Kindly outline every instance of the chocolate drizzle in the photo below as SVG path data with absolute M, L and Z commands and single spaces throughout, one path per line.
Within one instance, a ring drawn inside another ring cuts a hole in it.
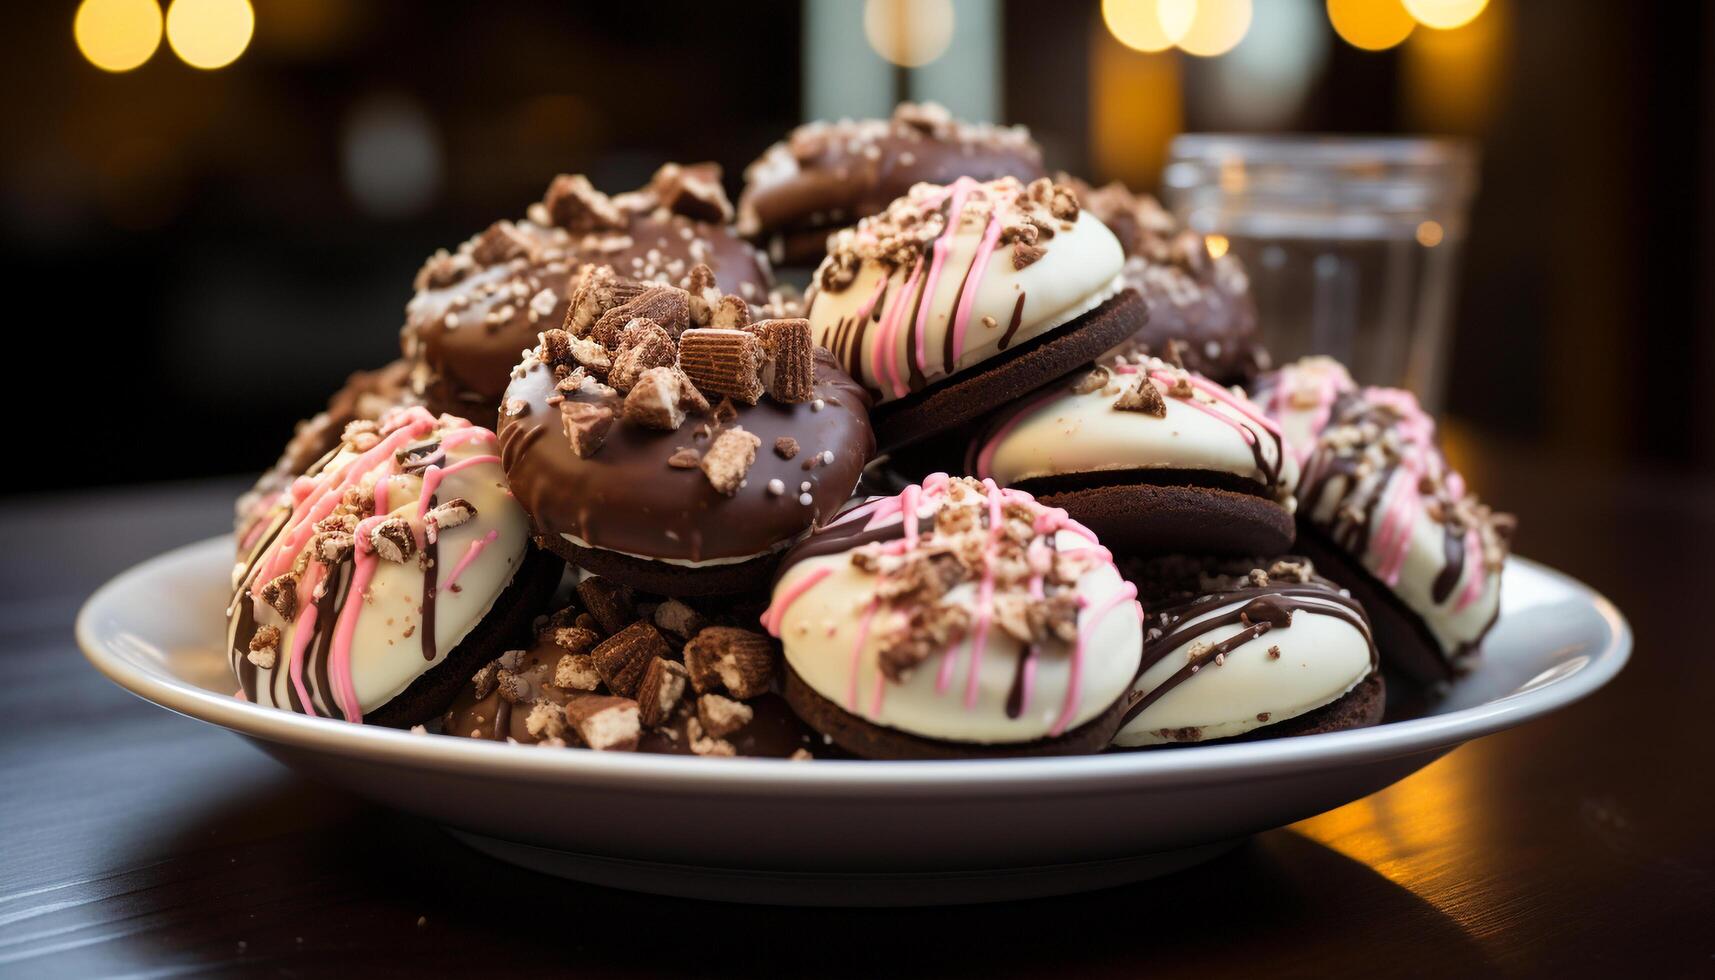
M 420 626 L 422 655 L 426 661 L 433 662 L 437 656 L 435 633 L 435 618 L 437 591 L 438 536 L 432 537 L 425 535 L 426 539 L 422 561 L 423 584 L 422 619 Z M 426 509 L 432 510 L 438 505 L 438 495 L 431 495 Z
M 1443 527 L 1444 564 L 1432 582 L 1431 599 L 1439 605 L 1451 598 L 1464 570 L 1465 560 L 1465 528 L 1452 521 L 1446 521 Z
M 1007 349 L 1021 324 L 1023 310 L 1027 294 L 1021 290 L 1018 296 L 1008 325 L 998 344 L 998 349 L 1003 351 Z

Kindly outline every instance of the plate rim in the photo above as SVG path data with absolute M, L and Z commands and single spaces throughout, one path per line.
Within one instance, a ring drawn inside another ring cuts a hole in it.
M 1634 638 L 1628 621 L 1610 600 L 1579 580 L 1532 560 L 1512 555 L 1507 562 L 1553 579 L 1584 597 L 1609 629 L 1605 645 L 1586 654 L 1587 663 L 1563 677 L 1468 708 L 1361 729 L 1251 742 L 1181 747 L 1168 751 L 1043 758 L 899 761 L 818 759 L 812 764 L 773 759 L 688 757 L 587 751 L 533 752 L 497 742 L 434 736 L 310 717 L 254 705 L 131 664 L 100 639 L 98 622 L 112 603 L 167 567 L 205 560 L 203 552 L 231 555 L 230 534 L 189 543 L 146 559 L 112 577 L 86 599 L 76 617 L 75 636 L 85 658 L 104 676 L 135 696 L 176 713 L 244 736 L 299 749 L 481 778 L 555 782 L 676 795 L 753 794 L 879 798 L 978 798 L 985 793 L 1015 792 L 1021 784 L 1058 793 L 1100 793 L 1224 782 L 1236 778 L 1265 778 L 1437 751 L 1502 730 L 1573 704 L 1608 684 L 1629 661 Z

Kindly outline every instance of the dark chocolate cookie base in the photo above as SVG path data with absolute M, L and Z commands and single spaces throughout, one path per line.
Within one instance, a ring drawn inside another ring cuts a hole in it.
M 440 717 L 475 672 L 506 651 L 528 645 L 534 618 L 543 610 L 565 571 L 564 562 L 556 555 L 531 546 L 508 587 L 499 595 L 490 611 L 440 663 L 421 675 L 397 696 L 364 716 L 364 723 L 404 729 Z
M 1148 318 L 1143 299 L 1129 287 L 1075 320 L 994 357 L 979 366 L 925 390 L 871 409 L 871 421 L 880 451 L 885 452 L 917 442 L 981 418 L 990 411 L 1057 380 L 1103 354 L 1135 333 Z
M 1278 723 L 1268 724 L 1241 735 L 1218 739 L 1198 740 L 1193 736 L 1180 741 L 1115 750 L 1122 751 L 1143 751 L 1155 749 L 1248 742 L 1326 733 L 1374 726 L 1382 721 L 1386 702 L 1386 684 L 1380 672 L 1373 672 L 1349 692 L 1325 706 Z
M 1343 549 L 1334 544 L 1323 532 L 1307 522 L 1301 522 L 1297 548 L 1312 561 L 1319 572 L 1348 590 L 1366 609 L 1383 668 L 1414 685 L 1433 689 L 1444 685 L 1454 677 L 1454 669 L 1421 617 L 1407 606 L 1398 596 Z
M 1093 754 L 1105 750 L 1117 730 L 1125 707 L 1123 698 L 1089 722 L 1057 737 L 1012 744 L 965 743 L 922 737 L 869 722 L 850 713 L 811 689 L 787 664 L 784 695 L 789 705 L 807 725 L 833 740 L 837 746 L 861 758 L 891 760 L 1001 758 Z
M 768 588 L 781 553 L 771 553 L 733 564 L 690 567 L 636 557 L 606 550 L 579 547 L 556 535 L 539 535 L 536 542 L 576 567 L 641 591 L 675 597 L 720 596 L 754 592 Z
M 1117 554 L 1139 556 L 1174 553 L 1238 556 L 1283 554 L 1294 546 L 1295 524 L 1291 512 L 1271 497 L 1264 495 L 1260 484 L 1231 475 L 1206 471 L 1139 469 L 1106 473 L 1074 474 L 1019 481 L 1014 485 L 1047 506 L 1062 508 L 1097 534 L 1101 542 Z

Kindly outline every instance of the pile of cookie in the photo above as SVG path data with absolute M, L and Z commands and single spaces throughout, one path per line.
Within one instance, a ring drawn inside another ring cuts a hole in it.
M 229 657 L 244 699 L 311 715 L 543 746 L 730 756 L 916 758 L 1078 753 L 1324 732 L 1379 723 L 1389 695 L 1437 690 L 1470 665 L 1495 617 L 1513 520 L 1484 506 L 1439 452 L 1434 423 L 1407 392 L 1361 385 L 1326 357 L 1271 367 L 1242 268 L 1143 196 L 1044 173 L 1040 151 L 1022 129 L 962 124 L 937 106 L 906 104 L 889 119 L 807 124 L 761 155 L 735 209 L 713 165 L 666 165 L 641 189 L 608 197 L 579 175 L 555 177 L 542 201 L 427 260 L 407 309 L 400 361 L 353 377 L 239 503 Z

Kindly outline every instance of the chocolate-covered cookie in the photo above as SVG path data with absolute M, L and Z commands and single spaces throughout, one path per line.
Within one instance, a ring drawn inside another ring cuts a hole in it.
M 579 566 L 644 590 L 673 596 L 753 591 L 764 587 L 781 552 L 813 526 L 831 519 L 847 501 L 874 449 L 865 395 L 826 352 L 813 347 L 805 320 L 723 320 L 745 307 L 726 304 L 718 292 L 687 292 L 615 280 L 610 291 L 574 307 L 566 330 L 550 330 L 513 373 L 501 414 L 500 435 L 507 479 L 543 543 Z
M 377 420 L 390 409 L 417 403 L 408 383 L 410 364 L 401 358 L 375 370 L 354 372 L 319 413 L 298 423 L 293 435 L 276 463 L 259 477 L 257 483 L 235 503 L 235 539 L 240 555 L 248 552 L 254 545 L 263 520 L 292 481 L 339 445 L 346 426 L 354 420 Z
M 609 266 L 625 277 L 691 287 L 691 270 L 701 264 L 712 272 L 715 286 L 752 304 L 767 302 L 773 279 L 765 259 L 725 225 L 731 214 L 715 164 L 667 165 L 641 190 L 611 197 L 596 190 L 582 175 L 559 175 L 523 221 L 499 221 L 452 252 L 436 252 L 419 271 L 402 336 L 405 355 L 414 363 L 413 386 L 432 409 L 472 417 L 486 424 L 493 418 L 520 351 L 534 346 L 540 331 L 562 325 L 579 271 L 586 266 Z
M 807 123 L 792 131 L 785 140 L 772 145 L 744 171 L 746 184 L 738 205 L 738 231 L 764 248 L 776 263 L 812 267 L 824 257 L 828 233 L 880 211 L 919 182 L 946 184 L 961 176 L 985 181 L 1009 175 L 1025 182 L 1044 176 L 1040 151 L 1024 128 L 963 123 L 935 103 L 901 103 L 888 120 L 847 120 Z
M 982 183 L 963 178 L 947 186 L 921 184 L 881 213 L 837 234 L 811 288 L 807 314 L 818 342 L 831 350 L 875 399 L 873 418 L 881 448 L 889 450 L 954 428 L 1087 362 L 1136 331 L 1145 315 L 1136 295 L 1120 293 L 1122 254 L 1113 234 L 1081 208 L 1070 189 L 1043 179 L 1026 186 L 1011 178 Z
M 1357 386 L 1341 366 L 1327 358 L 1306 358 L 1258 379 L 1255 400 L 1277 419 L 1300 460 L 1299 513 L 1302 546 L 1328 574 L 1359 596 L 1370 608 L 1385 663 L 1420 684 L 1441 684 L 1465 667 L 1499 614 L 1501 575 L 1515 525 L 1512 515 L 1495 513 L 1468 490 L 1462 476 L 1448 465 L 1437 444 L 1434 423 L 1408 391 Z
M 1117 725 L 1116 701 L 1129 690 L 1138 666 L 1142 640 L 1134 587 L 1122 580 L 1108 553 L 1088 530 L 1018 491 L 939 473 L 895 496 L 871 499 L 813 533 L 784 557 L 763 626 L 781 640 L 788 669 L 786 697 L 804 720 L 850 752 L 872 758 L 944 758 L 1089 752 L 1106 746 Z
M 805 758 L 841 754 L 798 719 L 774 690 L 779 684 L 776 645 L 757 632 L 732 626 L 729 616 L 708 617 L 682 602 L 637 594 L 601 579 L 584 579 L 572 601 L 537 620 L 533 643 L 500 655 L 474 673 L 442 717 L 443 734 L 532 745 L 671 754 Z
M 1385 689 L 1377 673 L 1377 651 L 1363 607 L 1301 558 L 1225 561 L 1172 557 L 1127 563 L 1125 571 L 1138 588 L 1146 613 L 1142 665 L 1114 744 L 1129 748 L 1315 733 L 1378 723 L 1385 703 Z
M 1121 553 L 1279 554 L 1291 547 L 1297 463 L 1275 423 L 1240 393 L 1156 358 L 1121 352 L 995 412 L 971 440 L 965 457 L 967 473 L 1028 491 L 1044 504 L 1063 508 Z
M 1270 366 L 1270 358 L 1257 333 L 1257 317 L 1249 280 L 1240 260 L 1230 253 L 1212 254 L 1204 236 L 1182 226 L 1151 195 L 1136 195 L 1117 181 L 1095 189 L 1072 180 L 1085 206 L 1113 231 L 1125 250 L 1124 280 L 1143 297 L 1150 315 L 1132 339 L 1135 345 L 1150 353 L 1179 360 L 1184 366 L 1224 384 L 1245 384 Z
M 531 618 L 562 576 L 563 562 L 531 546 L 527 517 L 507 493 L 492 432 L 451 416 L 434 417 L 419 406 L 390 412 L 380 422 L 356 421 L 345 428 L 340 446 L 293 483 L 267 518 L 256 543 L 241 564 L 228 614 L 229 659 L 246 700 L 316 716 L 397 726 L 422 723 L 441 711 L 470 672 L 526 635 Z

